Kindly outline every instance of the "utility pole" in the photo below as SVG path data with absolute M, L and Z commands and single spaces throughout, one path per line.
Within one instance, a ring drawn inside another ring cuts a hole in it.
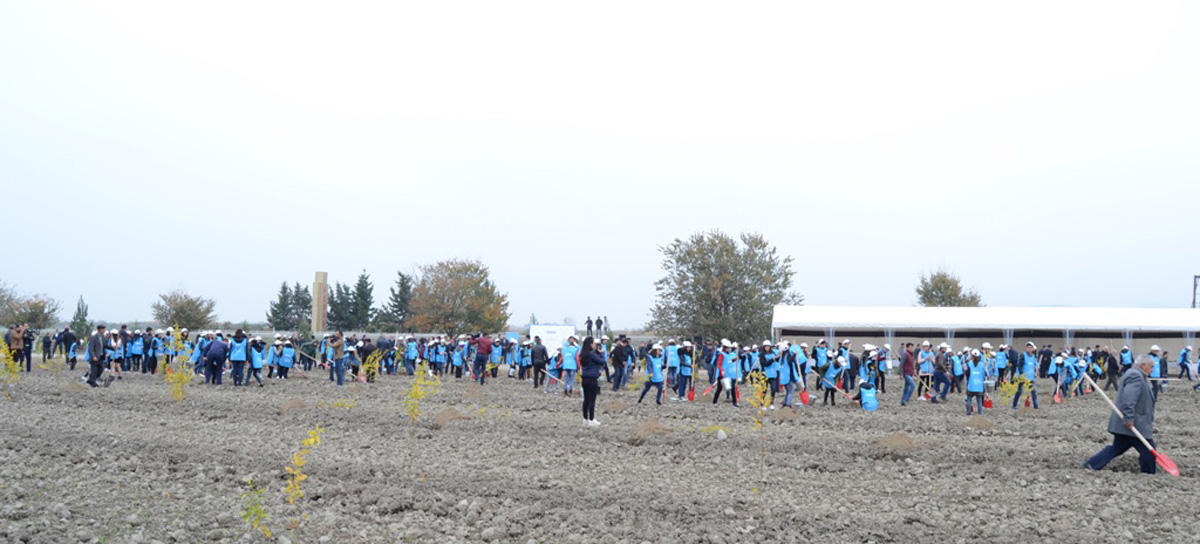
M 1200 275 L 1194 275 L 1193 284 L 1193 294 L 1192 307 L 1194 310 L 1197 306 L 1197 292 L 1200 287 Z

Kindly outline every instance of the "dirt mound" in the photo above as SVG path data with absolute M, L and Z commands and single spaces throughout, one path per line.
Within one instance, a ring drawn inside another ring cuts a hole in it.
M 280 415 L 285 415 L 290 411 L 306 409 L 306 404 L 304 400 L 300 398 L 293 397 L 281 404 L 278 410 Z
M 905 432 L 894 432 L 883 436 L 873 441 L 872 444 L 878 447 L 893 453 L 906 453 L 914 450 L 919 446 L 918 442 Z
M 451 422 L 459 420 L 468 419 L 468 416 L 460 412 L 452 406 L 441 411 L 434 419 L 432 425 L 433 429 L 441 429 Z
M 996 427 L 996 423 L 995 422 L 985 417 L 978 415 L 973 415 L 966 421 L 965 425 L 970 428 L 981 431 L 990 430 Z
M 71 381 L 64 386 L 63 389 L 68 392 L 73 393 L 77 393 L 82 392 L 88 389 L 85 385 L 79 382 L 75 381 Z
M 638 446 L 644 443 L 647 438 L 659 434 L 665 434 L 670 432 L 669 428 L 665 426 L 655 417 L 646 420 L 637 425 L 630 437 L 627 439 L 627 443 L 633 446 Z

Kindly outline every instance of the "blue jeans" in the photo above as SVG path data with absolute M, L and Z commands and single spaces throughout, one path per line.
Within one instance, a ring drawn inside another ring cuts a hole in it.
M 340 386 L 344 384 L 346 369 L 345 358 L 334 360 L 333 367 L 336 377 L 336 383 Z
M 783 406 L 786 407 L 792 406 L 793 395 L 795 388 L 795 384 L 792 382 L 788 382 L 790 383 L 784 385 L 785 393 L 783 402 Z
M 473 362 L 473 369 L 479 381 L 480 385 L 484 385 L 486 376 L 486 367 L 488 359 L 486 355 L 481 355 L 477 354 Z
M 914 376 L 910 375 L 904 375 L 904 387 L 902 392 L 901 403 L 902 406 L 907 404 L 911 398 L 916 386 L 916 382 Z
M 410 358 L 406 358 L 404 362 L 404 367 L 408 375 L 410 376 L 414 375 L 415 371 L 415 359 Z
M 624 373 L 624 365 L 616 365 L 612 377 L 612 391 L 618 391 L 622 385 L 625 374 Z
M 678 374 L 675 379 L 675 385 L 676 397 L 681 399 L 686 398 L 687 393 L 691 380 L 691 376 L 689 375 Z
M 934 377 L 934 390 L 935 394 L 939 395 L 941 400 L 945 400 L 950 388 L 951 382 L 945 372 L 935 372 Z
M 1018 387 L 1017 391 L 1013 398 L 1012 408 L 1016 409 L 1022 393 L 1025 384 L 1021 383 Z M 1033 407 L 1036 409 L 1039 408 L 1036 387 L 1031 384 L 1030 397 L 1031 395 Z
M 575 377 L 577 370 L 571 369 L 564 369 L 563 384 L 564 392 L 569 393 L 573 391 L 575 381 Z
M 1113 434 L 1113 445 L 1108 445 L 1087 461 L 1087 467 L 1096 470 L 1101 470 L 1113 459 L 1121 455 L 1131 447 L 1135 448 L 1139 454 L 1139 466 L 1142 473 L 1152 474 L 1156 472 L 1155 458 L 1152 452 L 1135 437 L 1121 434 Z M 1147 440 L 1153 447 L 1157 447 L 1153 440 L 1148 438 Z

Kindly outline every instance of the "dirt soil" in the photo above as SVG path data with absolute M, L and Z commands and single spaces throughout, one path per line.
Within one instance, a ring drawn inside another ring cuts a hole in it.
M 21 379 L 11 400 L 0 400 L 0 542 L 265 542 L 241 517 L 248 477 L 264 489 L 265 523 L 281 542 L 907 542 L 1196 542 L 1200 485 L 1200 395 L 1175 383 L 1160 397 L 1157 440 L 1182 468 L 1183 478 L 1139 475 L 1132 451 L 1099 473 L 1081 470 L 1080 463 L 1107 443 L 1107 405 L 1094 396 L 1051 405 L 1048 383 L 1041 383 L 1042 410 L 1009 410 L 1000 400 L 985 416 L 968 419 L 960 396 L 947 404 L 898 406 L 899 386 L 890 387 L 878 412 L 865 413 L 839 397 L 837 406 L 768 412 L 760 432 L 754 429 L 753 408 L 693 403 L 636 404 L 635 393 L 602 391 L 596 429 L 583 426 L 579 399 L 546 394 L 503 376 L 482 389 L 454 379 L 420 402 L 418 423 L 410 424 L 401 396 L 411 388 L 410 378 L 383 377 L 379 383 L 337 388 L 315 371 L 310 379 L 270 380 L 266 388 L 192 385 L 182 403 L 173 402 L 162 377 L 132 375 L 104 389 L 79 388 L 74 374 L 43 371 Z M 284 499 L 285 465 L 317 424 L 326 429 L 307 457 L 303 497 L 292 506 Z

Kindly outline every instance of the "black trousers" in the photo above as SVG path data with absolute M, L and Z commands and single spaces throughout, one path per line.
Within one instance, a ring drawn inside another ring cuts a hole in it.
M 546 379 L 545 375 L 546 363 L 535 363 L 533 367 L 534 388 L 536 389 L 540 387 Z
M 89 373 L 87 383 L 95 388 L 98 385 L 96 381 L 102 373 L 105 365 L 103 361 L 97 361 L 93 362 L 89 362 Z
M 158 361 L 156 356 L 146 356 L 143 363 L 143 373 L 148 372 L 153 374 L 156 373 Z
M 582 378 L 583 400 L 582 411 L 584 419 L 590 421 L 595 419 L 595 410 L 596 400 L 600 390 L 599 377 Z
M 882 370 L 876 374 L 875 386 L 880 394 L 886 393 L 885 383 L 886 385 L 886 375 Z

